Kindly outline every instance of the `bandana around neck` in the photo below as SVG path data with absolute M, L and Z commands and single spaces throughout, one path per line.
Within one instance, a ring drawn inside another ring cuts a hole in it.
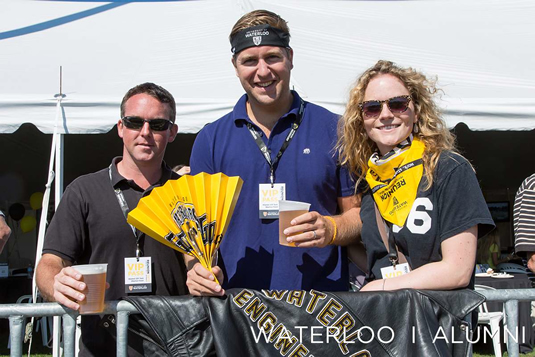
M 368 162 L 369 169 L 366 174 L 366 180 L 372 191 L 374 200 L 383 218 L 388 221 L 399 226 L 403 226 L 409 214 L 416 197 L 419 184 L 423 174 L 423 168 L 422 159 L 425 148 L 424 143 L 411 135 L 408 139 L 400 143 L 391 151 L 381 158 L 377 152 L 373 154 Z

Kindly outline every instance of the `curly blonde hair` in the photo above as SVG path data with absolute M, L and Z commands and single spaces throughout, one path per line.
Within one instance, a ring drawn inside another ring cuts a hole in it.
M 359 106 L 364 100 L 364 95 L 370 80 L 381 74 L 389 74 L 398 78 L 409 91 L 418 119 L 416 123 L 417 131 L 412 133 L 425 144 L 425 151 L 423 157 L 424 174 L 427 180 L 426 190 L 432 186 L 434 170 L 437 164 L 441 152 L 447 150 L 456 152 L 454 136 L 448 129 L 434 100 L 434 96 L 440 91 L 436 86 L 436 79 L 430 79 L 412 68 L 402 68 L 389 61 L 380 60 L 372 67 L 368 69 L 360 76 L 351 90 L 345 112 L 339 125 L 337 149 L 340 156 L 341 163 L 348 166 L 351 172 L 357 179 L 357 186 L 364 179 L 368 168 L 368 160 L 373 152 L 377 151 L 377 146 L 368 136 L 364 127 L 362 112 Z

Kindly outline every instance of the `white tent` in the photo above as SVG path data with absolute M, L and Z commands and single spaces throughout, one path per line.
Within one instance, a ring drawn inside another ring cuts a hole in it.
M 339 113 L 343 112 L 349 87 L 359 74 L 380 59 L 388 59 L 404 66 L 412 66 L 430 75 L 436 75 L 445 93 L 440 103 L 450 128 L 463 121 L 473 130 L 531 130 L 535 128 L 535 69 L 532 63 L 535 53 L 535 2 L 529 0 L 347 1 L 277 0 L 261 1 L 253 0 L 145 1 L 97 2 L 89 1 L 1 1 L 0 6 L 0 133 L 13 133 L 24 123 L 31 123 L 44 133 L 74 134 L 79 133 L 105 133 L 118 121 L 120 99 L 127 89 L 145 81 L 156 82 L 171 91 L 177 100 L 178 123 L 181 132 L 196 133 L 205 125 L 229 111 L 243 92 L 231 66 L 228 35 L 233 24 L 244 13 L 254 9 L 264 8 L 278 13 L 289 22 L 295 54 L 291 85 L 305 98 Z M 61 136 L 54 135 L 59 154 L 57 160 L 56 205 L 62 190 L 61 171 Z M 59 66 L 63 68 L 62 93 L 66 95 L 59 106 L 54 95 L 60 92 Z M 40 245 L 44 231 L 44 219 L 40 228 Z
M 441 102 L 449 127 L 464 121 L 472 130 L 530 130 L 535 128 L 535 68 L 531 64 L 535 54 L 535 2 L 527 0 L 419 1 L 370 1 L 208 0 L 204 1 L 131 2 L 55 1 L 5 1 L 0 4 L 0 133 L 13 133 L 22 123 L 32 122 L 44 133 L 53 133 L 56 101 L 53 95 L 59 92 L 59 67 L 63 65 L 63 119 L 58 132 L 71 133 L 100 133 L 109 131 L 117 121 L 120 98 L 128 88 L 145 81 L 153 81 L 169 89 L 176 96 L 180 131 L 193 133 L 230 110 L 242 92 L 230 61 L 230 46 L 227 38 L 233 24 L 243 13 L 256 8 L 265 8 L 278 13 L 289 22 L 295 56 L 292 81 L 294 88 L 307 99 L 342 114 L 349 86 L 360 73 L 379 59 L 388 59 L 403 65 L 409 65 L 437 77 L 445 93 Z

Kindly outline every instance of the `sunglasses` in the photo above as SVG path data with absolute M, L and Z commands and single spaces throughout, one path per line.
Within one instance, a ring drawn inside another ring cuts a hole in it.
M 383 105 L 385 103 L 387 104 L 390 111 L 394 114 L 399 114 L 404 112 L 408 109 L 411 97 L 407 95 L 405 96 L 398 96 L 385 100 L 372 100 L 363 102 L 358 105 L 365 117 L 375 117 L 379 116 L 382 111 Z
M 132 116 L 122 117 L 123 124 L 129 129 L 139 130 L 144 126 L 145 121 L 149 124 L 150 129 L 154 131 L 164 131 L 168 129 L 173 123 L 169 120 L 165 119 L 149 119 L 149 120 L 138 117 Z

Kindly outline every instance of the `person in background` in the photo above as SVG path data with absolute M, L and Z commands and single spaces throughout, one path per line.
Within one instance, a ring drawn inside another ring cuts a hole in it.
M 9 238 L 11 234 L 11 230 L 9 226 L 7 224 L 4 213 L 0 210 L 0 252 L 1 254 L 3 250 L 5 245 L 6 245 Z
M 496 270 L 497 265 L 501 263 L 508 262 L 512 259 L 512 255 L 502 259 L 501 256 L 500 241 L 500 237 L 499 230 L 495 229 L 484 237 L 478 240 L 477 249 L 477 263 L 482 264 L 487 264 L 491 269 Z
M 290 76 L 293 65 L 293 49 L 289 46 L 290 36 L 287 22 L 278 15 L 266 10 L 255 10 L 241 17 L 231 30 L 232 63 L 245 93 L 239 100 L 231 113 L 203 128 L 195 140 L 190 161 L 192 174 L 221 172 L 228 176 L 240 176 L 243 180 L 243 186 L 231 221 L 219 251 L 219 266 L 213 268 L 213 272 L 223 284 L 223 288 L 215 282 L 211 273 L 195 260 L 188 257 L 188 288 L 192 295 L 224 295 L 224 288 L 249 288 L 254 289 L 347 291 L 349 287 L 348 265 L 345 246 L 359 238 L 358 197 L 354 195 L 354 185 L 346 169 L 339 166 L 333 148 L 336 141 L 336 128 L 339 117 L 323 108 L 303 100 L 297 92 L 290 90 Z M 295 218 L 284 232 L 297 247 L 280 246 L 278 235 L 278 203 L 280 199 L 311 202 L 311 211 Z
M 490 231 L 494 224 L 472 167 L 468 161 L 456 152 L 453 138 L 432 98 L 437 91 L 434 82 L 412 68 L 402 68 L 389 61 L 379 61 L 361 75 L 352 89 L 340 129 L 338 146 L 342 165 L 346 163 L 357 179 L 357 184 L 365 184 L 361 207 L 362 239 L 367 253 L 370 282 L 360 291 L 394 290 L 406 288 L 446 290 L 473 286 L 477 239 Z
M 123 141 L 123 155 L 113 159 L 110 166 L 97 172 L 79 177 L 68 186 L 47 231 L 45 238 L 42 257 L 36 271 L 36 281 L 42 296 L 49 301 L 55 301 L 77 311 L 84 298 L 85 283 L 81 281 L 81 275 L 70 265 L 79 264 L 108 263 L 107 280 L 110 286 L 106 292 L 105 301 L 116 300 L 127 295 L 136 293 L 146 295 L 178 295 L 187 294 L 185 265 L 181 254 L 134 229 L 126 221 L 127 213 L 136 207 L 141 197 L 149 193 L 154 187 L 163 185 L 168 179 L 175 179 L 179 177 L 162 161 L 167 145 L 175 139 L 178 128 L 175 123 L 176 107 L 174 99 L 168 91 L 154 83 L 145 83 L 128 90 L 121 103 L 121 118 L 117 124 L 118 135 Z M 116 356 L 116 342 L 109 333 L 100 326 L 100 317 L 96 315 L 86 315 L 82 317 L 81 330 L 80 356 Z M 126 281 L 130 267 L 141 257 L 147 269 L 139 272 L 139 276 L 151 275 L 151 281 L 146 290 L 133 290 Z M 137 354 L 129 347 L 129 357 Z
M 185 165 L 180 164 L 173 167 L 173 171 L 179 175 L 182 176 L 189 174 L 191 171 L 190 167 Z
M 517 255 L 525 256 L 527 259 L 527 267 L 533 272 L 535 272 L 535 174 L 533 174 L 525 179 L 517 191 L 513 212 L 515 239 L 515 251 Z

